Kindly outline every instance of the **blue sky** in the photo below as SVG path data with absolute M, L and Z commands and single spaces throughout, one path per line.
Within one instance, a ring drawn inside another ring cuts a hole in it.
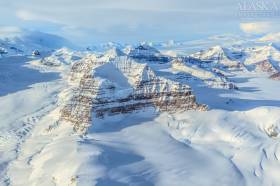
M 272 32 L 278 32 L 279 27 L 279 18 L 266 18 L 265 20 L 257 18 L 248 20 L 244 20 L 238 16 L 241 1 L 233 0 L 147 0 L 8 0 L 0 0 L 0 34 L 16 30 L 16 28 L 22 28 L 52 33 L 63 36 L 75 42 L 86 44 L 111 41 L 120 42 L 158 41 L 175 40 L 189 40 L 203 38 L 213 35 L 228 34 L 264 34 Z

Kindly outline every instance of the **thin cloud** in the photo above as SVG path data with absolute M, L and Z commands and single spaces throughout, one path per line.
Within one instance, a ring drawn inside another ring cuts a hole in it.
M 21 34 L 22 30 L 20 28 L 13 26 L 4 26 L 0 27 L 0 38 L 11 37 L 17 36 L 17 35 Z
M 240 27 L 242 31 L 248 34 L 264 34 L 274 32 L 278 30 L 278 32 L 280 27 L 279 23 L 271 21 L 263 21 L 261 22 L 250 22 L 240 23 Z
M 241 30 L 245 32 L 245 33 L 254 34 L 260 34 L 268 32 L 271 28 L 272 26 L 270 22 L 250 22 L 246 23 L 241 23 L 240 26 Z
M 218 35 L 226 33 L 235 33 L 239 34 L 243 32 L 248 33 L 255 32 L 260 29 L 254 28 L 257 26 L 240 25 L 240 21 L 237 16 L 238 4 L 235 0 L 226 0 L 228 1 L 216 0 L 211 1 L 205 0 L 198 0 L 194 1 L 188 0 L 176 0 L 172 1 L 168 0 L 92 0 L 27 0 L 23 1 L 8 1 L 9 13 L 4 13 L 5 19 L 0 20 L 0 24 L 13 23 L 17 26 L 22 26 L 28 29 L 38 28 L 40 24 L 43 30 L 47 30 L 45 25 L 53 24 L 58 28 L 56 33 L 80 41 L 90 41 L 105 42 L 109 40 L 126 42 L 144 40 L 162 41 L 171 39 L 178 40 L 183 40 L 196 39 L 203 36 L 206 38 L 211 35 Z M 4 8 L 0 6 L 0 16 Z

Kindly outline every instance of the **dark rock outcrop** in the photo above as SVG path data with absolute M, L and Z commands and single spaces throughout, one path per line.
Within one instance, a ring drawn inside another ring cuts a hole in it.
M 152 62 L 165 63 L 170 62 L 172 60 L 171 57 L 165 56 L 161 54 L 158 50 L 148 45 L 140 45 L 130 51 L 128 54 L 128 56 L 134 59 L 143 60 Z
M 269 77 L 271 79 L 276 80 L 280 80 L 280 72 L 278 72 L 274 74 Z
M 270 61 L 271 60 L 266 59 L 268 60 L 265 60 L 261 61 L 256 64 L 255 70 L 259 72 L 275 73 L 277 72 L 277 71 L 275 67 L 274 67 Z

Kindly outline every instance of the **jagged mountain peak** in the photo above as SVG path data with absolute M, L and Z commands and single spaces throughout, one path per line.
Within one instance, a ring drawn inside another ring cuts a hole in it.
M 219 45 L 215 45 L 215 46 L 209 48 L 210 51 L 217 52 L 224 52 L 224 48 L 223 47 Z
M 141 44 L 134 48 L 126 50 L 126 52 L 129 57 L 143 61 L 161 63 L 165 63 L 170 62 L 172 57 L 164 55 L 157 49 L 149 45 L 145 44 L 143 45 Z
M 207 50 L 203 51 L 201 51 L 193 55 L 194 57 L 205 60 L 228 60 L 235 61 L 240 59 L 243 57 L 243 53 L 241 49 L 237 48 L 229 48 L 223 47 L 219 45 L 217 45 L 212 47 Z
M 43 57 L 40 61 L 43 64 L 49 66 L 59 66 L 70 65 L 79 60 L 83 58 L 85 54 L 82 52 L 75 51 L 65 47 L 63 48 L 61 48 Z
M 244 53 L 242 50 L 233 48 L 227 48 L 220 46 L 215 46 L 213 47 L 212 47 L 207 50 L 203 50 L 194 54 L 191 54 L 190 57 L 196 59 L 200 60 L 202 62 L 206 62 L 207 64 L 203 65 L 206 66 L 208 65 L 209 67 L 213 68 L 213 67 L 222 69 L 237 70 L 241 68 L 242 68 L 242 62 L 244 57 Z
M 192 95 L 191 88 L 186 84 L 170 80 L 164 77 L 158 76 L 147 63 L 143 63 L 127 56 L 119 56 L 111 61 L 99 61 L 103 57 L 90 60 L 83 59 L 79 62 L 74 64 L 71 71 L 71 81 L 79 82 L 74 85 L 79 87 L 73 90 L 78 90 L 70 100 L 70 103 L 65 106 L 61 111 L 63 119 L 73 123 L 75 130 L 80 130 L 84 131 L 90 125 L 91 109 L 96 117 L 102 117 L 107 114 L 111 115 L 131 112 L 149 107 L 153 107 L 160 110 L 170 111 L 179 110 L 200 109 L 205 110 L 207 106 L 197 104 L 194 95 Z M 80 112 L 76 112 L 76 110 L 81 110 Z
M 125 54 L 122 50 L 116 47 L 114 47 L 110 49 L 105 52 L 104 56 L 110 59 L 116 58 L 116 57 L 120 56 L 124 56 Z
M 142 50 L 151 50 L 157 53 L 158 52 L 159 52 L 156 48 L 152 47 L 153 46 L 145 43 L 143 43 L 135 47 L 135 49 Z
M 152 47 L 146 44 L 141 44 L 139 45 L 133 49 L 131 50 L 130 51 L 128 55 L 132 57 L 151 57 L 160 55 L 160 51 L 155 48 Z
M 247 48 L 245 51 L 246 53 L 246 57 L 245 64 L 251 64 L 258 63 L 258 62 L 267 60 L 271 61 L 276 61 L 280 62 L 280 52 L 273 44 L 269 44 L 264 46 L 259 46 L 251 48 Z
M 123 56 L 125 57 L 118 57 L 113 63 L 121 72 L 125 74 L 131 83 L 132 84 L 136 85 L 138 82 L 150 80 L 156 77 L 154 73 L 149 66 L 145 63 L 141 63 L 137 62 L 133 59 L 129 58 L 131 57 Z

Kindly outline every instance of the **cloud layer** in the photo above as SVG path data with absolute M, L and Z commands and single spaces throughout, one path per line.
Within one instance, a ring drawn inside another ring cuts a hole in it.
M 268 33 L 280 31 L 280 25 L 278 21 L 278 19 L 276 22 L 272 20 L 271 21 L 267 21 L 253 22 L 248 22 L 240 23 L 240 27 L 243 32 L 250 34 L 266 34 Z
M 21 29 L 17 28 L 19 27 L 7 26 L 3 26 L 1 27 L 0 28 L 0 38 L 11 37 L 13 37 L 19 35 L 21 33 Z
M 238 2 L 235 0 L 215 0 L 211 1 L 207 0 L 198 0 L 194 1 L 188 0 L 117 0 L 82 0 L 26 0 L 24 1 L 10 1 L 0 2 L 0 16 L 8 18 L 0 20 L 0 26 L 9 24 L 34 29 L 40 29 L 43 31 L 50 31 L 62 35 L 80 42 L 98 42 L 113 41 L 126 42 L 148 40 L 155 40 L 155 41 L 172 39 L 179 40 L 185 40 L 219 34 L 230 33 L 240 33 L 241 30 L 247 33 L 258 32 L 261 30 L 266 30 L 266 25 L 252 24 L 241 24 L 238 15 Z
M 246 33 L 260 34 L 268 32 L 271 28 L 272 26 L 270 22 L 251 22 L 247 23 L 242 23 L 240 24 L 240 28 Z

